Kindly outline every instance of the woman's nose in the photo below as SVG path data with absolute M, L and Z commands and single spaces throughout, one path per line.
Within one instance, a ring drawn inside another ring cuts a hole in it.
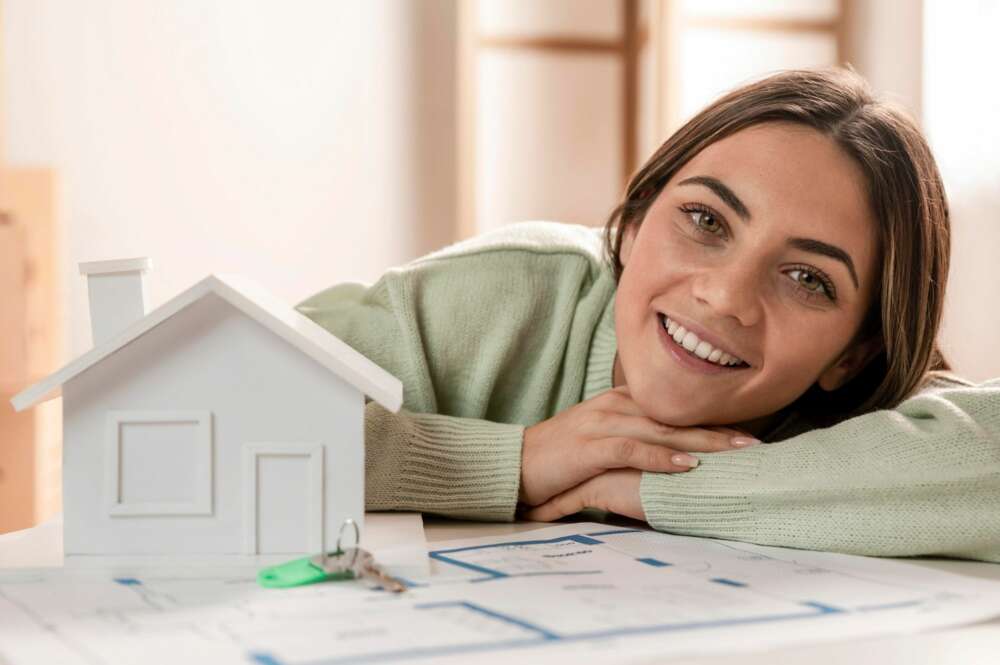
M 693 281 L 693 295 L 701 304 L 710 309 L 720 318 L 728 316 L 735 318 L 744 326 L 753 326 L 760 320 L 762 310 L 759 289 L 759 279 L 753 266 L 734 261 L 730 261 L 724 264 L 712 266 L 705 269 Z

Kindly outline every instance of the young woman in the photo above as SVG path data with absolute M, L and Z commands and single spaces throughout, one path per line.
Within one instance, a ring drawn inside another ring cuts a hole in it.
M 710 105 L 669 138 L 636 175 L 604 230 L 544 222 L 520 223 L 452 246 L 389 272 L 374 285 L 342 284 L 315 295 L 298 309 L 401 379 L 405 408 L 394 415 L 371 402 L 366 405 L 366 503 L 370 510 L 415 510 L 476 519 L 511 520 L 519 505 L 527 518 L 549 520 L 592 506 L 645 520 L 662 531 L 876 555 L 938 554 L 1000 560 L 1000 380 L 976 386 L 951 376 L 936 344 L 948 268 L 949 230 L 945 195 L 930 151 L 916 126 L 902 113 L 872 98 L 863 80 L 847 71 L 792 71 L 740 88 Z

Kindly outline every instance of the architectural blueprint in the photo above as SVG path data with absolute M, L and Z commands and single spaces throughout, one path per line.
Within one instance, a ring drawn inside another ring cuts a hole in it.
M 115 663 L 255 663 L 263 665 L 406 662 L 510 662 L 511 657 L 558 662 L 599 654 L 612 663 L 638 659 L 770 648 L 805 642 L 847 639 L 960 624 L 1000 615 L 1000 583 L 971 579 L 899 562 L 678 536 L 593 523 L 576 523 L 512 535 L 436 543 L 430 553 L 432 574 L 410 578 L 411 589 L 395 595 L 355 582 L 334 582 L 291 589 L 262 589 L 254 582 L 254 569 L 170 566 L 140 569 L 94 567 L 0 571 L 0 663 L 110 664 Z

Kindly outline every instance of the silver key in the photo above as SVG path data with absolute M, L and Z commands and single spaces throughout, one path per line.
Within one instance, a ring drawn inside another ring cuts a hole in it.
M 377 583 L 387 590 L 398 593 L 406 590 L 406 585 L 399 580 L 391 576 L 380 566 L 376 563 L 372 554 L 366 550 L 358 548 L 360 552 L 354 560 L 354 564 L 351 569 L 357 578 L 363 578 Z
M 330 575 L 340 578 L 351 578 L 355 577 L 353 568 L 360 557 L 360 550 L 356 547 L 350 547 L 338 551 L 327 553 L 321 553 L 310 558 L 310 563 Z
M 356 522 L 352 518 L 347 518 L 342 525 L 338 537 L 335 551 L 331 553 L 322 553 L 311 558 L 310 563 L 331 576 L 342 578 L 366 579 L 379 583 L 384 589 L 394 592 L 401 592 L 406 589 L 406 585 L 391 576 L 375 563 L 373 555 L 368 551 L 358 546 L 341 549 L 341 540 L 344 530 L 348 525 L 353 526 L 356 544 L 360 539 L 360 531 Z
M 336 543 L 336 551 L 328 553 L 324 551 L 310 559 L 310 563 L 326 573 L 339 579 L 349 579 L 355 577 L 353 571 L 360 554 L 358 546 L 360 539 L 360 530 L 357 524 L 352 518 L 348 517 L 343 522 Z M 341 542 L 344 530 L 348 526 L 353 526 L 355 547 L 341 548 Z
M 366 579 L 377 583 L 387 590 L 398 593 L 406 590 L 405 584 L 391 576 L 375 563 L 373 555 L 368 551 L 359 547 L 350 547 L 337 552 L 316 555 L 310 559 L 311 563 L 331 576 L 360 579 Z

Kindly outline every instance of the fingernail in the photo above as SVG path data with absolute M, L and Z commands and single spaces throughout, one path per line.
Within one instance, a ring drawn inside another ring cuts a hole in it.
M 676 465 L 681 466 L 685 466 L 693 468 L 699 465 L 699 459 L 693 456 L 685 454 L 676 454 L 671 457 L 671 461 Z
M 742 436 L 732 437 L 731 445 L 736 448 L 743 448 L 753 446 L 761 443 L 761 441 L 755 438 Z

